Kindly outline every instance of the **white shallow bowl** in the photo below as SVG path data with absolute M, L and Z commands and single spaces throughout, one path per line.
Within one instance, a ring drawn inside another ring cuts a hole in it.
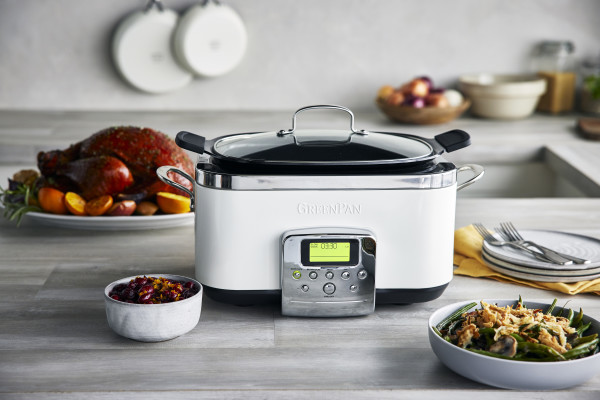
M 465 377 L 484 384 L 507 389 L 532 390 L 551 390 L 567 388 L 586 382 L 600 372 L 600 353 L 577 360 L 550 362 L 541 362 L 519 361 L 496 358 L 478 354 L 461 348 L 448 342 L 436 334 L 432 327 L 461 307 L 476 300 L 470 300 L 449 305 L 435 311 L 429 319 L 428 333 L 431 346 L 435 354 L 448 368 Z M 584 310 L 583 323 L 593 322 L 591 326 L 584 334 L 585 336 L 600 332 L 600 322 L 586 315 Z M 505 300 L 483 299 L 484 302 L 501 306 L 516 305 L 516 300 Z M 524 300 L 525 306 L 530 309 L 538 308 L 545 310 L 549 307 L 549 303 L 528 302 Z M 560 307 L 555 307 L 553 314 L 558 316 L 558 312 L 564 310 Z M 479 302 L 473 309 L 480 308 Z
M 478 116 L 497 119 L 517 119 L 526 117 L 533 113 L 540 98 L 546 91 L 546 80 L 540 77 L 531 75 L 507 75 L 485 74 L 476 74 L 474 75 L 464 75 L 459 78 L 459 85 L 462 92 L 472 101 L 471 112 Z
M 127 303 L 110 298 L 109 294 L 113 287 L 122 283 L 126 284 L 139 275 L 120 279 L 108 285 L 105 289 L 104 294 L 108 324 L 117 334 L 134 340 L 146 342 L 155 342 L 169 340 L 182 335 L 193 329 L 198 323 L 201 312 L 203 289 L 198 281 L 184 276 L 164 274 L 147 274 L 147 276 L 156 278 L 160 277 L 184 282 L 191 281 L 200 288 L 199 292 L 187 299 L 169 303 L 157 304 L 143 304 Z

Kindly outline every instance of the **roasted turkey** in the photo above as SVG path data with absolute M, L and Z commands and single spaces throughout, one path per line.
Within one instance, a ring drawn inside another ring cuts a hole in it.
M 161 191 L 185 195 L 185 193 L 160 181 L 155 173 L 159 166 L 170 165 L 178 168 L 193 176 L 193 163 L 184 150 L 178 147 L 173 140 L 163 133 L 151 129 L 128 126 L 120 126 L 103 129 L 82 141 L 74 144 L 64 150 L 56 150 L 39 153 L 37 157 L 38 167 L 47 184 L 64 191 L 75 191 L 87 200 L 104 195 L 118 195 L 140 200 L 149 198 Z M 192 191 L 192 183 L 177 174 L 172 174 L 171 178 Z

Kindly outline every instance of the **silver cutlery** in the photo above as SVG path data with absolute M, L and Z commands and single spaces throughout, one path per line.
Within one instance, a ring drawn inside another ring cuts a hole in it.
M 555 254 L 541 250 L 537 246 L 533 246 L 531 242 L 517 239 L 514 235 L 508 233 L 505 229 L 501 227 L 496 227 L 496 231 L 500 237 L 504 240 L 521 245 L 534 251 L 538 252 L 542 254 L 552 263 L 564 265 L 569 265 L 573 264 L 573 261 Z
M 509 241 L 514 241 L 527 247 L 538 249 L 540 251 L 549 258 L 559 260 L 561 259 L 571 261 L 576 264 L 589 264 L 591 261 L 556 251 L 551 249 L 529 240 L 524 239 L 522 235 L 518 231 L 510 221 L 505 223 L 500 223 L 501 231 L 507 236 Z
M 499 240 L 486 228 L 480 223 L 474 223 L 473 225 L 484 241 L 494 246 L 509 246 L 527 253 L 539 260 L 545 262 L 555 263 L 563 265 L 567 262 L 556 262 L 547 257 L 543 254 L 537 251 L 531 249 L 525 246 L 512 241 L 507 241 Z

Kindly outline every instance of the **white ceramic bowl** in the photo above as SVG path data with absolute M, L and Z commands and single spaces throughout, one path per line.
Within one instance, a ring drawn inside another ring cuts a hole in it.
M 526 117 L 533 113 L 540 98 L 546 91 L 546 82 L 543 78 L 531 75 L 511 75 L 478 74 L 474 75 L 464 75 L 459 78 L 459 86 L 462 92 L 472 101 L 471 112 L 478 116 L 497 119 L 517 119 Z
M 105 289 L 104 294 L 108 324 L 119 335 L 132 339 L 145 342 L 155 342 L 169 340 L 182 335 L 193 329 L 198 323 L 201 312 L 203 289 L 198 281 L 184 276 L 164 274 L 149 274 L 145 276 L 168 278 L 167 279 L 186 282 L 191 280 L 199 288 L 199 292 L 187 299 L 169 303 L 155 304 L 144 304 L 128 303 L 110 298 L 109 294 L 114 286 L 122 283 L 127 284 L 137 276 L 128 277 L 118 280 L 108 285 Z
M 429 319 L 428 333 L 431 346 L 435 354 L 448 368 L 465 377 L 484 384 L 507 389 L 532 390 L 552 390 L 566 388 L 580 384 L 590 379 L 600 371 L 600 353 L 576 360 L 551 362 L 536 362 L 501 359 L 478 354 L 464 349 L 448 342 L 436 334 L 432 327 L 461 307 L 477 300 L 471 300 L 445 306 L 433 313 Z M 583 323 L 593 322 L 591 327 L 583 334 L 587 336 L 594 333 L 600 333 L 600 322 L 587 316 L 584 309 Z M 484 302 L 501 306 L 516 305 L 516 300 L 484 300 Z M 551 304 L 523 301 L 528 309 L 539 308 L 545 310 Z M 557 315 L 562 308 L 556 306 L 553 314 Z M 478 306 L 473 309 L 480 308 L 478 301 Z

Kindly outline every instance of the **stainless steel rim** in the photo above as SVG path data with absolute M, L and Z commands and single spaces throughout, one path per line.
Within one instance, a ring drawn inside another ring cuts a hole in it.
M 196 183 L 202 187 L 226 190 L 351 190 L 398 190 L 417 189 L 424 190 L 445 188 L 456 184 L 456 169 L 433 174 L 413 175 L 238 175 L 208 171 L 197 168 L 196 173 Z

